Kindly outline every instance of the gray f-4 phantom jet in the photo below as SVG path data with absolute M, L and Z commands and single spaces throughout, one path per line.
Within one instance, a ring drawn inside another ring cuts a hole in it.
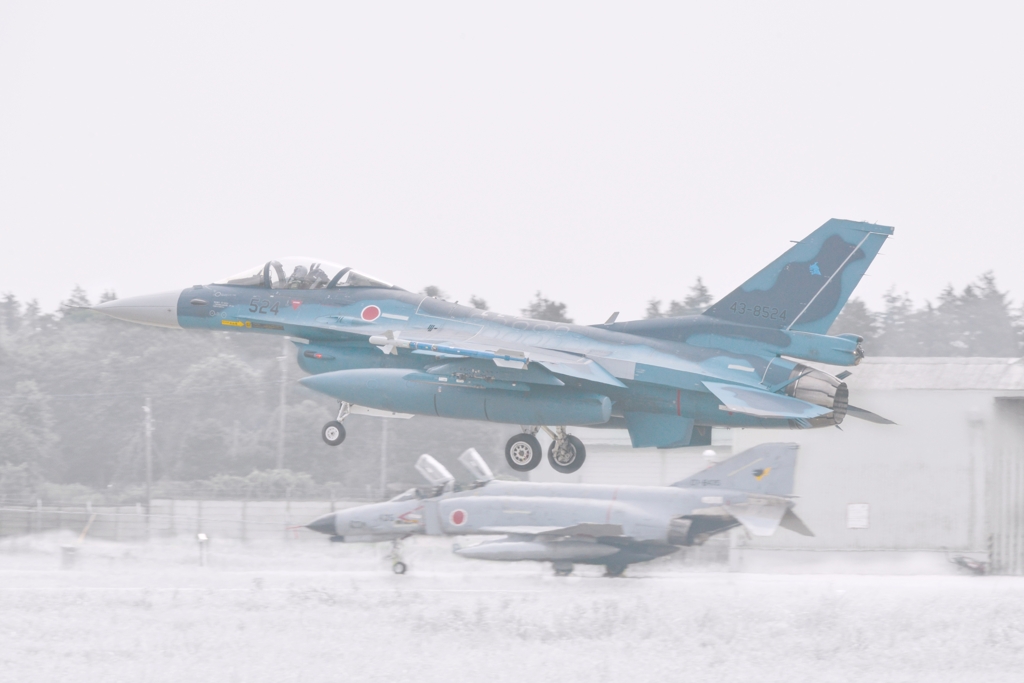
M 812 533 L 793 512 L 792 494 L 797 444 L 763 444 L 750 449 L 672 485 L 663 487 L 541 483 L 496 480 L 479 454 L 470 448 L 458 459 L 472 473 L 475 483 L 460 489 L 446 468 L 429 455 L 422 455 L 415 465 L 431 486 L 409 490 L 391 500 L 330 513 L 311 522 L 307 528 L 330 535 L 335 542 L 395 542 L 393 571 L 404 574 L 407 566 L 401 556 L 399 541 L 415 534 L 462 536 L 467 535 L 503 536 L 454 551 L 463 557 L 504 561 L 552 561 L 556 575 L 571 574 L 574 563 L 604 565 L 608 576 L 620 576 L 628 565 L 671 554 L 683 546 L 700 545 L 711 536 L 741 525 L 754 536 L 770 536 L 780 526 L 808 536 Z

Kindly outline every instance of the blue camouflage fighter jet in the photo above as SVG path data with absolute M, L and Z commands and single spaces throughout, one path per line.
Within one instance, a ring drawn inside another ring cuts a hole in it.
M 536 435 L 541 428 L 553 438 L 547 456 L 553 469 L 567 474 L 580 469 L 586 457 L 584 444 L 565 427 L 582 426 L 627 429 L 634 447 L 670 448 L 710 444 L 712 427 L 803 429 L 839 425 L 847 415 L 886 424 L 886 419 L 848 404 L 847 371 L 833 375 L 797 361 L 852 367 L 863 358 L 862 337 L 846 334 L 831 337 L 827 332 L 893 228 L 833 218 L 700 315 L 619 322 L 587 326 L 548 322 L 480 310 L 405 290 L 347 267 L 306 259 L 277 259 L 215 283 L 167 293 L 113 300 L 94 309 L 123 320 L 160 326 L 288 335 L 297 346 L 299 367 L 311 374 L 300 383 L 340 401 L 339 414 L 321 430 L 324 441 L 333 446 L 345 440 L 344 418 L 354 413 L 394 416 L 426 415 L 521 425 L 521 432 L 506 442 L 507 463 L 518 472 L 534 469 L 544 456 Z

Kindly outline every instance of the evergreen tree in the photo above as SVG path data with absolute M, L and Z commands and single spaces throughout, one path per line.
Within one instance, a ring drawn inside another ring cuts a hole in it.
M 47 399 L 35 381 L 21 381 L 15 386 L 13 393 L 3 396 L 5 405 L 0 406 L 0 463 L 27 464 L 34 471 L 44 476 L 55 477 L 59 466 L 55 446 L 59 440 L 55 428 L 55 421 Z
M 86 291 L 78 285 L 76 285 L 69 298 L 61 303 L 61 309 L 63 311 L 69 308 L 86 308 L 92 305 L 88 297 Z
M 664 314 L 661 310 L 662 301 L 656 299 L 650 299 L 645 312 L 645 319 L 652 319 L 664 317 Z
M 860 336 L 864 339 L 863 346 L 866 354 L 874 354 L 878 346 L 879 325 L 876 314 L 870 311 L 862 300 L 855 298 L 848 301 L 829 330 L 829 335 L 852 334 Z
M 914 328 L 915 318 L 914 304 L 907 294 L 896 294 L 895 289 L 891 289 L 883 296 L 884 310 L 878 317 L 877 355 L 894 356 L 920 355 Z
M 21 306 L 14 294 L 10 293 L 6 293 L 0 301 L 0 332 L 6 332 L 10 334 L 15 334 L 21 326 Z
M 543 297 L 540 291 L 536 292 L 534 300 L 525 308 L 521 312 L 524 317 L 536 320 L 542 320 L 554 322 L 570 323 L 574 322 L 571 318 L 567 317 L 566 312 L 567 307 L 565 303 L 553 301 Z
M 662 300 L 654 299 L 649 300 L 645 314 L 645 318 L 649 319 L 663 317 L 678 317 L 702 314 L 713 302 L 713 298 L 709 290 L 703 282 L 701 277 L 697 277 L 695 283 L 691 285 L 689 293 L 681 302 L 674 300 L 670 301 L 667 311 L 662 311 Z
M 436 285 L 429 285 L 424 287 L 421 293 L 429 297 L 443 299 L 447 299 L 447 294 Z
M 700 314 L 713 303 L 713 298 L 710 292 L 703 282 L 701 277 L 697 277 L 695 283 L 690 287 L 690 292 L 681 303 L 674 301 L 670 303 L 669 316 L 677 316 L 696 315 Z

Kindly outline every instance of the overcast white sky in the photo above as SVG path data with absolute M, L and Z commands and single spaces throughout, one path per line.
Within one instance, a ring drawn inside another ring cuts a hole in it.
M 681 298 L 698 274 L 721 296 L 831 216 L 896 225 L 896 234 L 857 292 L 874 305 L 892 284 L 921 300 L 991 269 L 1017 300 L 1024 298 L 1024 44 L 1019 6 L 878 3 L 730 4 L 465 3 L 49 3 L 0 1 L 0 288 L 54 309 L 77 282 L 94 296 L 107 287 L 127 296 L 205 283 L 276 256 L 309 255 L 353 266 L 412 290 L 436 283 L 457 300 L 479 294 L 498 310 L 517 312 L 536 290 L 566 303 L 577 322 L 601 322 L 614 310 L 639 318 L 649 297 Z

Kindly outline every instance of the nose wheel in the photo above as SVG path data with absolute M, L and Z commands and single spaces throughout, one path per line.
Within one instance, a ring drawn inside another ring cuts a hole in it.
M 350 411 L 350 406 L 346 401 L 340 404 L 338 415 L 336 419 L 325 424 L 322 430 L 322 438 L 327 445 L 332 446 L 340 445 L 346 439 L 346 431 L 342 423 L 346 418 Z
M 341 444 L 345 440 L 346 434 L 346 430 L 340 421 L 331 421 L 324 425 L 322 432 L 322 437 L 325 443 L 330 446 L 336 446 Z
M 402 575 L 406 573 L 408 566 L 404 560 L 401 540 L 395 540 L 392 544 L 392 548 L 389 557 L 392 561 L 392 571 L 397 575 Z

